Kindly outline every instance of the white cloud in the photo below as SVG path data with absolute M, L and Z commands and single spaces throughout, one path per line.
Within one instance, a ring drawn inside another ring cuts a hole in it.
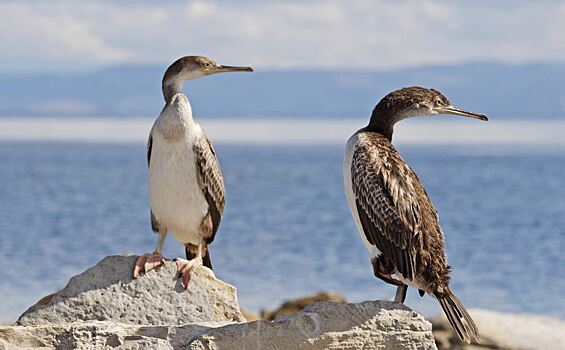
M 160 2 L 58 1 L 44 2 L 24 1 L 0 3 L 0 70 L 6 71 L 14 69 L 26 71 L 72 69 L 88 69 L 94 66 L 124 63 L 167 63 L 179 56 L 191 53 L 204 54 L 226 63 L 251 65 L 261 68 L 325 68 L 340 67 L 350 69 L 375 68 L 394 68 L 423 64 L 446 64 L 466 61 L 487 60 L 517 63 L 543 61 L 565 62 L 565 4 L 551 1 L 494 3 L 483 1 L 476 2 L 327 0 L 297 1 L 220 1 Z
M 52 67 L 61 68 L 68 66 L 84 67 L 90 64 L 106 64 L 128 59 L 128 51 L 121 48 L 109 46 L 103 37 L 98 34 L 96 30 L 78 17 L 59 6 L 49 6 L 45 3 L 40 4 L 21 3 L 0 3 L 0 12 L 2 16 L 0 23 L 0 49 L 2 53 L 0 57 L 0 64 L 4 71 L 8 68 L 39 70 L 48 70 Z

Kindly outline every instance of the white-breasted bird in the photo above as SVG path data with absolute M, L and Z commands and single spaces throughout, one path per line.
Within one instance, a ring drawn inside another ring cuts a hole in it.
M 186 256 L 188 260 L 176 259 L 177 269 L 181 273 L 183 286 L 187 287 L 192 271 L 203 265 L 212 269 L 209 247 L 215 237 L 224 211 L 225 195 L 223 175 L 213 147 L 205 132 L 193 118 L 190 102 L 182 90 L 185 81 L 223 72 L 252 72 L 252 68 L 220 65 L 208 58 L 200 56 L 186 56 L 179 59 L 169 66 L 164 75 L 162 82 L 162 90 L 165 101 L 165 106 L 150 131 L 147 147 L 147 158 L 149 174 L 149 198 L 151 214 L 151 225 L 154 232 L 158 233 L 158 240 L 154 253 L 141 256 L 137 259 L 134 271 L 134 278 L 163 264 L 162 247 L 169 231 L 180 242 L 185 245 Z
M 347 142 L 343 170 L 346 197 L 353 217 L 362 239 L 370 253 L 375 276 L 397 287 L 396 302 L 404 302 L 408 285 L 417 288 L 422 296 L 426 293 L 438 300 L 449 321 L 461 340 L 468 342 L 479 339 L 478 329 L 463 305 L 449 287 L 450 272 L 445 253 L 443 233 L 436 210 L 416 174 L 402 158 L 392 144 L 393 129 L 396 122 L 409 117 L 450 114 L 474 118 L 485 121 L 489 119 L 484 115 L 465 111 L 453 107 L 446 97 L 436 90 L 417 87 L 409 87 L 389 93 L 374 108 L 369 124 L 355 133 Z

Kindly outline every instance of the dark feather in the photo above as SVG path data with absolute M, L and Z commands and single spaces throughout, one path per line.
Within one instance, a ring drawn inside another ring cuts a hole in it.
M 373 244 L 388 258 L 393 262 L 396 268 L 405 278 L 413 279 L 415 268 L 414 264 L 419 232 L 415 229 L 418 225 L 415 219 L 417 215 L 413 213 L 411 203 L 408 210 L 401 208 L 400 213 L 394 199 L 400 196 L 404 199 L 402 192 L 410 189 L 400 188 L 396 184 L 385 181 L 390 177 L 382 173 L 394 169 L 379 157 L 378 150 L 374 142 L 379 140 L 368 139 L 364 142 L 360 142 L 352 160 L 352 169 L 353 191 L 356 197 L 356 202 L 358 213 L 363 229 L 368 241 Z
M 150 164 L 152 148 L 152 133 L 150 132 L 147 144 L 147 165 L 149 168 Z
M 477 326 L 462 304 L 452 291 L 448 287 L 447 292 L 441 294 L 435 292 L 435 296 L 438 300 L 448 320 L 452 327 L 456 332 L 459 338 L 466 343 L 470 343 L 471 341 L 480 342 L 480 337 Z
M 206 241 L 208 244 L 213 241 L 217 232 L 223 213 L 225 202 L 225 191 L 223 178 L 220 166 L 213 148 L 207 137 L 204 137 L 201 142 L 195 144 L 194 149 L 198 173 L 198 180 L 209 207 L 208 215 L 211 220 L 212 224 L 211 230 L 206 237 Z
M 150 211 L 151 223 L 152 230 L 156 233 L 159 232 L 160 225 L 156 218 L 155 217 L 152 211 Z
M 152 149 L 152 135 L 151 131 L 148 138 L 147 147 L 147 166 L 149 167 L 150 165 Z M 152 211 L 150 211 L 151 225 L 152 230 L 156 233 L 159 231 L 159 227 L 160 227 L 159 223 L 154 215 Z

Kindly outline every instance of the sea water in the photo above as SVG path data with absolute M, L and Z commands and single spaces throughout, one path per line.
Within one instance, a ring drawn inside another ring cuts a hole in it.
M 215 146 L 224 172 L 227 194 L 226 210 L 216 239 L 210 247 L 216 276 L 237 286 L 241 306 L 248 309 L 273 308 L 285 299 L 325 290 L 339 291 L 352 301 L 393 298 L 395 289 L 374 277 L 367 252 L 351 219 L 343 193 L 342 172 L 343 145 L 241 145 L 219 144 Z M 453 289 L 467 307 L 565 317 L 565 150 L 546 147 L 494 146 L 412 146 L 400 147 L 401 154 L 418 174 L 437 209 L 446 236 L 448 260 L 453 269 Z M 79 273 L 108 255 L 125 253 L 140 254 L 153 251 L 157 237 L 151 232 L 147 194 L 147 174 L 144 145 L 138 144 L 54 143 L 0 142 L 0 320 L 11 321 L 40 298 L 62 287 L 72 275 Z M 440 312 L 439 306 L 429 297 L 420 298 L 416 290 L 410 290 L 406 304 L 428 315 Z M 184 255 L 184 248 L 169 235 L 164 253 L 168 259 Z

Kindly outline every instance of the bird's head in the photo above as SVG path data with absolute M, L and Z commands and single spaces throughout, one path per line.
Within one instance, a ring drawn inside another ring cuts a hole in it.
M 407 87 L 390 93 L 383 98 L 376 106 L 371 119 L 387 117 L 393 118 L 395 122 L 409 117 L 418 116 L 432 116 L 436 115 L 449 114 L 473 118 L 485 121 L 489 120 L 486 115 L 465 111 L 454 107 L 446 97 L 437 90 L 419 87 Z
M 229 72 L 251 72 L 254 70 L 250 67 L 243 67 L 219 65 L 214 61 L 206 57 L 200 56 L 185 56 L 177 60 L 169 66 L 164 75 L 162 83 L 162 88 L 165 99 L 167 102 L 176 92 L 181 92 L 183 83 L 187 80 L 195 79 L 213 74 Z
M 250 67 L 241 67 L 220 65 L 211 59 L 201 56 L 186 56 L 179 59 L 169 66 L 164 76 L 164 80 L 176 79 L 184 81 L 214 74 L 228 72 L 251 72 L 254 70 Z

